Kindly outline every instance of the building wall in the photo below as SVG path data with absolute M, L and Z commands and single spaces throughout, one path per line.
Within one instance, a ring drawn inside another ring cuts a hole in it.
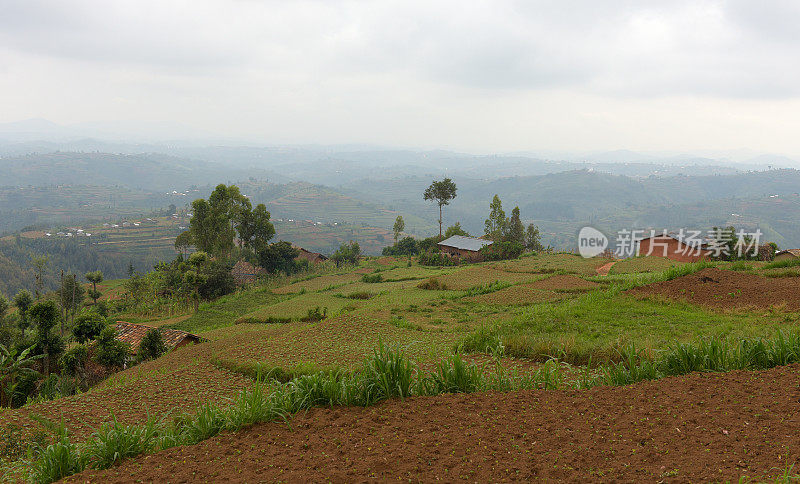
M 451 255 L 451 256 L 460 258 L 460 259 L 472 262 L 478 262 L 484 260 L 480 252 L 475 251 L 471 251 L 444 246 L 440 246 L 441 252 Z
M 707 250 L 699 250 L 692 248 L 681 242 L 671 237 L 652 237 L 639 242 L 638 255 L 647 255 L 664 257 L 681 262 L 696 262 L 708 257 L 711 253 Z

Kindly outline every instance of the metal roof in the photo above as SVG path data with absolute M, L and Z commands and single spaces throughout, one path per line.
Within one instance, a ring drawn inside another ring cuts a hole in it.
M 455 235 L 438 243 L 439 246 L 452 247 L 458 249 L 472 251 L 478 251 L 484 247 L 492 244 L 492 241 L 473 237 L 470 237 Z

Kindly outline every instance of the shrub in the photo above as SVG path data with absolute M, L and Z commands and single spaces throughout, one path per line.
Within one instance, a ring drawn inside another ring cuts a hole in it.
M 421 282 L 417 286 L 417 288 L 428 290 L 446 290 L 447 288 L 446 284 L 440 282 L 435 278 L 430 278 L 426 280 Z
M 459 354 L 455 354 L 450 357 L 440 362 L 437 366 L 436 372 L 421 381 L 425 394 L 431 395 L 435 395 L 443 393 L 470 393 L 479 390 L 484 384 L 484 376 L 479 367 L 473 363 L 468 365 Z
M 338 267 L 343 264 L 348 263 L 356 264 L 361 256 L 361 248 L 357 242 L 352 241 L 348 244 L 343 244 L 330 258 L 336 265 Z
M 167 352 L 167 348 L 163 340 L 161 332 L 155 328 L 150 328 L 142 339 L 138 349 L 137 356 L 139 362 L 157 358 Z
M 84 455 L 88 460 L 91 467 L 98 469 L 106 469 L 125 458 L 134 457 L 147 452 L 155 448 L 157 435 L 155 422 L 151 417 L 145 425 L 124 426 L 115 419 L 111 422 L 105 423 L 92 435 L 87 444 Z
M 370 299 L 375 296 L 375 294 L 370 292 L 364 291 L 358 291 L 356 292 L 351 293 L 347 296 L 349 299 L 364 300 Z
M 116 330 L 112 327 L 107 327 L 101 333 L 97 339 L 95 346 L 95 351 L 94 360 L 106 368 L 121 367 L 125 365 L 126 359 L 130 352 L 130 348 L 128 344 L 122 342 L 116 339 Z
M 300 319 L 305 322 L 317 322 L 323 320 L 327 317 L 327 307 L 323 308 L 321 312 L 319 306 L 313 309 L 309 309 L 306 316 Z
M 447 255 L 440 252 L 429 251 L 421 253 L 418 257 L 418 263 L 422 265 L 433 266 L 453 266 L 458 265 L 457 260 Z
M 382 255 L 387 256 L 411 256 L 417 254 L 419 251 L 419 247 L 417 241 L 411 237 L 405 237 L 395 244 L 395 245 L 383 248 Z
M 82 374 L 85 370 L 88 359 L 88 349 L 84 344 L 79 344 L 65 352 L 61 359 L 61 364 L 62 372 L 67 375 L 74 376 Z
M 91 311 L 79 315 L 75 320 L 72 332 L 78 342 L 82 344 L 97 338 L 106 326 L 106 323 L 102 316 L 95 312 Z
M 381 274 L 366 274 L 361 278 L 362 282 L 369 283 L 379 283 L 383 281 L 383 278 Z
M 519 258 L 524 250 L 524 245 L 518 242 L 508 241 L 498 241 L 480 249 L 481 254 L 485 260 L 490 261 L 513 259 Z

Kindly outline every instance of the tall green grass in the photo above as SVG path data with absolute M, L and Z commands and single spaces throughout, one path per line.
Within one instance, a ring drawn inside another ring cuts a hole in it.
M 797 259 L 792 259 L 776 261 L 770 262 L 765 265 L 761 268 L 766 269 L 787 268 L 800 266 L 800 258 L 795 258 Z

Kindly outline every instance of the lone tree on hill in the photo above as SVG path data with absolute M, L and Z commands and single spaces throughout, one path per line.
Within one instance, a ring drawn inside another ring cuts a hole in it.
M 508 223 L 505 213 L 502 207 L 502 203 L 498 195 L 495 194 L 490 205 L 490 211 L 489 218 L 485 220 L 485 235 L 489 236 L 493 241 L 498 242 L 502 240 Z
M 398 215 L 396 219 L 393 228 L 395 245 L 397 243 L 400 235 L 405 228 L 405 224 L 402 216 Z
M 450 201 L 456 197 L 457 188 L 454 182 L 450 178 L 446 178 L 441 181 L 433 181 L 431 185 L 424 191 L 424 201 L 435 200 L 439 207 L 439 237 L 441 240 L 442 234 L 442 207 L 449 204 Z

